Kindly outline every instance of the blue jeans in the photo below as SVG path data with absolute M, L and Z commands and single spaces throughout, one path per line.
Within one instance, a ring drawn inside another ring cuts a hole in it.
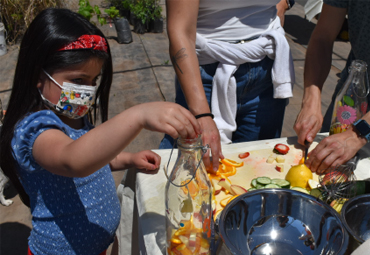
M 232 139 L 233 143 L 275 138 L 280 137 L 282 128 L 285 109 L 289 99 L 273 99 L 273 86 L 271 78 L 271 69 L 274 61 L 266 57 L 258 63 L 247 63 L 240 65 L 234 76 L 237 83 L 237 113 L 236 117 L 237 129 L 233 134 Z M 212 82 L 218 63 L 211 64 L 200 66 L 201 77 L 209 106 L 211 101 L 212 87 Z M 178 81 L 176 82 L 176 102 L 188 109 L 185 98 Z M 173 144 L 173 139 L 166 134 L 159 147 L 161 149 L 172 148 Z

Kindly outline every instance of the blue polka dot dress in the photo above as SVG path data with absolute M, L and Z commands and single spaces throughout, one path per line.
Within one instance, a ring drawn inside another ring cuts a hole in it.
M 21 182 L 25 190 L 30 197 L 33 229 L 29 238 L 29 246 L 32 253 L 36 254 L 99 254 L 108 248 L 113 239 L 120 220 L 120 207 L 118 198 L 116 193 L 114 180 L 109 165 L 84 178 L 72 178 L 56 175 L 44 169 L 35 162 L 32 153 L 33 144 L 38 135 L 49 129 L 59 129 L 74 141 L 93 128 L 86 118 L 84 128 L 76 130 L 65 124 L 50 110 L 44 110 L 28 115 L 18 123 L 12 142 L 13 155 L 16 160 Z

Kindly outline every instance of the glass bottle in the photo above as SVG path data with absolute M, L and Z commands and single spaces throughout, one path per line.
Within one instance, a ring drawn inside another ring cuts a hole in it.
M 213 233 L 212 208 L 211 200 L 212 196 L 212 191 L 211 184 L 202 160 L 202 139 L 199 137 L 194 139 L 178 139 L 178 156 L 174 166 L 168 178 L 165 190 L 166 221 L 167 247 L 167 254 L 210 254 L 211 237 Z
M 365 79 L 367 78 L 367 65 L 364 61 L 358 60 L 354 60 L 351 64 L 349 70 L 349 74 L 346 80 L 341 89 L 338 93 L 335 100 L 334 105 L 331 124 L 330 129 L 330 135 L 340 133 L 346 131 L 349 126 L 364 115 L 366 114 L 368 105 L 367 99 L 368 89 L 367 83 Z

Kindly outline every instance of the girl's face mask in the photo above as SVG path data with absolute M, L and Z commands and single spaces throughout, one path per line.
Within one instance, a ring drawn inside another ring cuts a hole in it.
M 56 105 L 51 102 L 47 99 L 40 93 L 43 100 L 46 105 L 52 109 L 56 110 L 56 112 L 69 118 L 73 119 L 77 119 L 83 117 L 89 110 L 94 103 L 96 94 L 97 86 L 80 85 L 64 82 L 62 86 L 57 82 L 44 70 L 43 70 L 46 75 L 58 86 L 62 89 L 60 99 Z

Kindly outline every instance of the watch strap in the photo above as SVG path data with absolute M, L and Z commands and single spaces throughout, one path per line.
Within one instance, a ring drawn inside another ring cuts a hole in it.
M 370 140 L 370 125 L 365 121 L 366 120 L 360 119 L 353 123 L 353 125 L 360 135 L 366 139 L 369 144 Z

